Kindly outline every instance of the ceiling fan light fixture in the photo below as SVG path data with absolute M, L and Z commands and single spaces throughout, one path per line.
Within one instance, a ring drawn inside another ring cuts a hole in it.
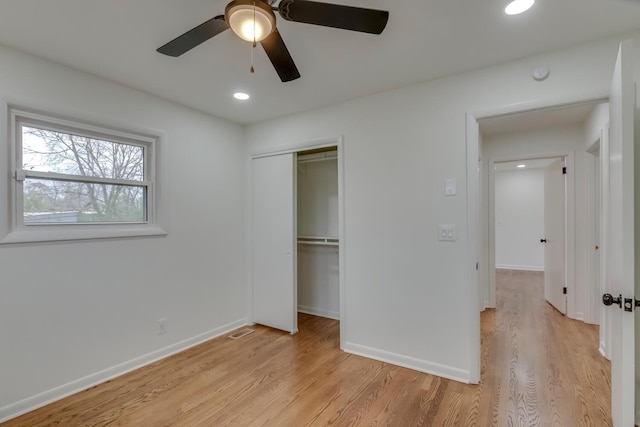
M 276 19 L 272 9 L 268 4 L 260 0 L 234 0 L 227 5 L 225 9 L 225 19 L 234 33 L 244 40 L 251 42 L 260 42 L 272 33 L 275 28 L 276 23 Z
M 524 12 L 530 9 L 534 4 L 536 0 L 513 0 L 506 6 L 504 10 L 507 15 L 516 15 Z

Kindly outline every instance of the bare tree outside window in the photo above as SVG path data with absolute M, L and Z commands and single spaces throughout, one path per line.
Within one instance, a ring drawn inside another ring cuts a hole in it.
M 147 187 L 135 183 L 145 181 L 145 155 L 143 146 L 93 138 L 59 131 L 22 125 L 22 148 L 23 170 L 30 171 L 52 173 L 49 177 L 33 176 L 23 180 L 24 223 L 37 223 L 78 222 L 82 223 L 103 222 L 142 222 L 146 220 L 145 203 Z M 96 182 L 103 178 L 110 182 Z

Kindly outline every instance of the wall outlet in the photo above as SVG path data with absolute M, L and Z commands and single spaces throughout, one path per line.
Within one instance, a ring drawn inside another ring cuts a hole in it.
M 167 332 L 168 324 L 168 322 L 166 318 L 159 318 L 157 322 L 157 331 L 159 335 L 168 333 Z

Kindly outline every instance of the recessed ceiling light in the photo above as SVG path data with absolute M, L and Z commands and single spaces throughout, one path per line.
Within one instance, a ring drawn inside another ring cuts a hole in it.
M 237 92 L 233 94 L 234 98 L 238 99 L 239 100 L 248 100 L 250 96 L 246 93 L 241 92 Z
M 504 10 L 506 14 L 511 15 L 516 15 L 524 12 L 531 8 L 535 2 L 535 0 L 513 0 L 506 6 Z
M 519 164 L 518 163 L 517 168 L 524 168 L 527 166 L 524 164 Z

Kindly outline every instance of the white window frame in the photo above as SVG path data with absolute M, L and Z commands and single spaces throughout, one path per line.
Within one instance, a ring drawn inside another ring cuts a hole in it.
M 124 130 L 119 126 L 98 126 L 78 120 L 67 120 L 52 115 L 33 112 L 26 109 L 11 106 L 0 102 L 0 117 L 7 117 L 4 126 L 0 125 L 0 137 L 5 136 L 7 140 L 6 149 L 0 151 L 0 201 L 7 206 L 5 219 L 0 221 L 0 244 L 109 238 L 162 235 L 166 235 L 166 199 L 160 192 L 162 175 L 157 172 L 164 167 L 160 164 L 162 147 L 165 139 L 163 133 L 138 130 Z M 77 223 L 24 223 L 23 184 L 26 178 L 57 179 L 76 182 L 122 185 L 132 185 L 146 187 L 145 220 L 141 222 Z M 22 139 L 21 130 L 23 125 L 125 144 L 142 146 L 144 150 L 144 181 L 134 181 L 95 177 L 83 177 L 51 172 L 30 171 L 22 169 Z

